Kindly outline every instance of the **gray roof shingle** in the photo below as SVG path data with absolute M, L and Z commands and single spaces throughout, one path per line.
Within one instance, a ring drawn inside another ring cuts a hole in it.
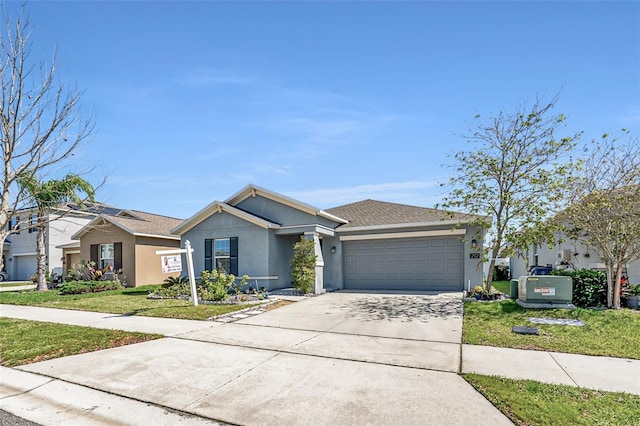
M 348 220 L 348 224 L 340 226 L 341 229 L 351 228 L 365 226 L 376 226 L 436 222 L 444 220 L 471 220 L 476 216 L 460 213 L 451 213 L 436 209 L 380 201 L 369 199 L 325 210 L 329 213 Z
M 175 218 L 154 214 L 133 210 L 128 210 L 117 215 L 102 215 L 107 218 L 112 222 L 120 225 L 135 234 L 143 234 L 159 236 L 163 236 L 175 238 L 176 236 L 170 232 L 172 229 L 182 222 L 182 219 Z M 125 213 L 130 213 L 132 216 Z

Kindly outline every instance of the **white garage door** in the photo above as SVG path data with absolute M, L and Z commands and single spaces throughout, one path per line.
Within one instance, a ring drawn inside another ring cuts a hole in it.
M 463 245 L 461 239 L 454 237 L 426 237 L 422 238 L 408 238 L 377 240 L 359 240 L 342 242 L 345 258 L 345 289 L 391 290 L 458 291 L 463 289 Z

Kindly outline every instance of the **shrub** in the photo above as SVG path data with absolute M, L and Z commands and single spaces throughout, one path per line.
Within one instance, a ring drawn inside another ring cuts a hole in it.
M 169 285 L 184 284 L 188 284 L 189 282 L 187 277 L 183 276 L 176 277 L 174 276 L 168 276 L 164 281 L 164 283 Z
M 581 269 L 576 271 L 560 270 L 551 271 L 553 275 L 571 276 L 573 283 L 573 296 L 572 303 L 579 307 L 599 307 L 606 306 L 607 302 L 607 281 L 606 276 L 603 272 L 586 269 Z
M 201 281 L 197 289 L 199 298 L 203 300 L 216 301 L 221 301 L 227 298 L 230 292 L 236 295 L 237 299 L 243 288 L 248 279 L 248 275 L 243 276 L 240 282 L 236 282 L 236 277 L 232 274 L 226 274 L 224 271 L 218 270 L 209 271 L 205 270 L 200 275 Z
M 315 272 L 316 262 L 315 245 L 313 240 L 309 240 L 301 236 L 301 240 L 295 243 L 293 247 L 294 254 L 291 260 L 291 271 L 292 285 L 295 290 L 301 293 L 310 293 L 315 283 Z
M 124 288 L 120 282 L 116 281 L 68 281 L 59 286 L 59 294 L 64 295 L 78 294 L 89 293 L 93 293 L 114 290 L 121 290 Z

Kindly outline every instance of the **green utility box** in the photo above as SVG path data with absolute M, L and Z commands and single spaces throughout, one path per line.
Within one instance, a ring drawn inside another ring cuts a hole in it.
M 521 276 L 518 280 L 518 300 L 527 303 L 556 304 L 571 304 L 573 287 L 571 277 L 566 276 L 544 275 L 536 276 Z
M 512 279 L 510 282 L 510 298 L 513 299 L 517 299 L 518 297 L 518 288 L 519 280 L 517 279 Z

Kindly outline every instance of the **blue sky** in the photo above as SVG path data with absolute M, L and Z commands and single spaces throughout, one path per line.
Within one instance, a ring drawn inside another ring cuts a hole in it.
M 92 113 L 97 128 L 92 142 L 76 156 L 77 168 L 98 162 L 102 165 L 89 176 L 94 182 L 108 176 L 97 197 L 115 206 L 186 218 L 214 200 L 224 200 L 250 182 L 324 208 L 369 198 L 431 207 L 441 199 L 444 191 L 436 185 L 452 172 L 443 166 L 452 154 L 469 146 L 461 136 L 477 114 L 488 116 L 560 92 L 555 112 L 567 115 L 566 135 L 583 130 L 587 140 L 624 127 L 640 135 L 640 2 L 314 2 L 73 2 L 31 2 L 26 6 L 33 25 L 33 59 L 47 58 L 55 47 L 62 79 L 84 91 L 82 109 Z M 8 9 L 17 10 L 19 3 L 9 2 Z

